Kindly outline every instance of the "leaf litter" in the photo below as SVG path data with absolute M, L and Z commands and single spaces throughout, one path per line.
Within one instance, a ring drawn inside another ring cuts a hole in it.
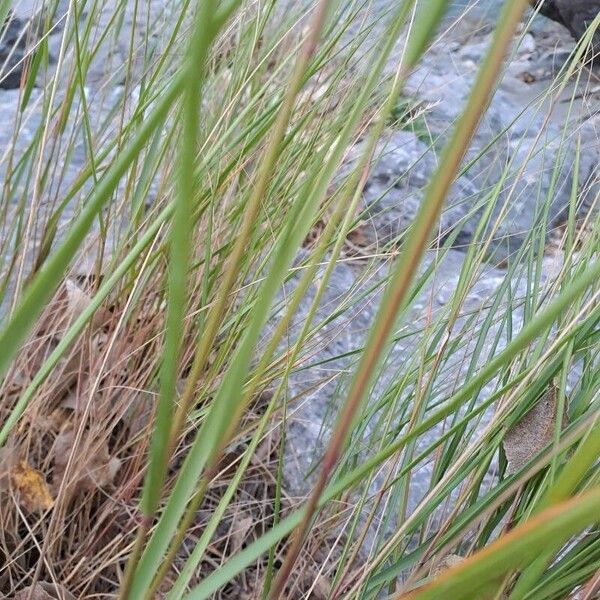
M 553 438 L 556 426 L 558 399 L 558 389 L 553 385 L 519 421 L 508 430 L 503 441 L 503 446 L 507 461 L 507 474 L 511 475 L 518 472 L 525 466 L 550 443 Z
M 121 462 L 118 458 L 110 456 L 107 443 L 103 442 L 91 449 L 78 453 L 78 459 L 76 463 L 76 473 L 69 487 L 73 493 L 89 492 L 113 486 L 115 477 L 121 466 Z M 75 451 L 76 432 L 71 428 L 62 430 L 57 437 L 53 448 L 54 462 L 54 471 L 53 486 L 58 489 L 65 476 L 70 457 Z

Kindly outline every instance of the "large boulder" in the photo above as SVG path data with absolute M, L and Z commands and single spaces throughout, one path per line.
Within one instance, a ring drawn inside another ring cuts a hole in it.
M 581 39 L 597 16 L 600 11 L 600 0 L 529 0 L 533 7 L 539 7 L 540 13 L 555 21 L 560 23 L 565 26 L 576 39 Z M 600 28 L 595 33 L 593 39 L 593 48 L 595 56 L 600 53 Z M 599 59 L 595 58 L 597 64 Z
M 0 88 L 5 89 L 14 89 L 20 86 L 21 79 L 24 66 L 27 49 L 26 44 L 28 31 L 26 31 L 27 23 L 11 14 L 6 20 L 1 29 L 0 34 Z

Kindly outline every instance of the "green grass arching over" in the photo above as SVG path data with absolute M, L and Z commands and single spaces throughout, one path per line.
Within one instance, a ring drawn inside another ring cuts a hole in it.
M 78 550 L 56 541 L 76 539 L 83 518 L 64 496 L 30 530 L 49 527 L 41 549 L 57 580 L 73 581 L 79 595 L 95 587 L 100 571 L 122 598 L 153 598 L 159 588 L 171 598 L 209 598 L 251 574 L 261 598 L 277 598 L 299 583 L 299 573 L 315 546 L 336 537 L 335 565 L 322 564 L 330 598 L 431 597 L 459 593 L 475 598 L 485 593 L 521 598 L 557 598 L 590 581 L 597 567 L 598 424 L 600 387 L 598 364 L 598 219 L 592 211 L 585 229 L 578 226 L 578 181 L 574 181 L 562 245 L 563 264 L 549 280 L 541 277 L 550 197 L 539 199 L 538 219 L 481 310 L 470 310 L 465 301 L 489 259 L 503 186 L 525 163 L 502 166 L 500 179 L 465 219 L 480 218 L 448 306 L 417 328 L 404 322 L 416 300 L 432 281 L 444 277 L 443 266 L 458 230 L 437 241 L 436 229 L 449 189 L 462 170 L 466 150 L 488 103 L 527 2 L 507 2 L 470 96 L 441 156 L 415 222 L 393 243 L 356 258 L 346 252 L 349 236 L 361 221 L 361 198 L 378 142 L 398 105 L 406 78 L 436 38 L 448 1 L 405 0 L 378 17 L 368 2 L 319 2 L 280 14 L 276 2 L 164 3 L 175 12 L 162 23 L 165 46 L 154 41 L 149 18 L 130 34 L 122 70 L 123 97 L 105 95 L 109 116 L 99 120 L 85 81 L 95 58 L 124 25 L 125 2 L 105 21 L 95 21 L 105 3 L 98 0 L 70 14 L 65 25 L 60 73 L 37 98 L 36 85 L 45 72 L 44 47 L 36 52 L 21 101 L 23 115 L 39 101 L 43 117 L 26 153 L 20 155 L 3 187 L 3 230 L 16 245 L 0 239 L 0 256 L 7 279 L 1 291 L 12 306 L 0 328 L 0 371 L 4 377 L 0 445 L 29 449 L 27 422 L 49 410 L 67 357 L 95 343 L 94 316 L 101 309 L 111 314 L 96 360 L 76 374 L 86 410 L 68 416 L 82 440 L 103 427 L 126 475 L 99 502 L 126 515 L 122 536 L 102 564 L 83 576 L 56 558 Z M 280 430 L 304 399 L 288 397 L 288 380 L 316 366 L 342 380 L 337 360 L 346 360 L 348 377 L 323 423 L 325 456 L 315 456 L 316 481 L 306 504 L 287 499 L 285 438 L 281 438 L 263 502 L 274 511 L 251 540 L 237 547 L 228 538 L 217 565 L 211 552 L 223 542 L 222 526 L 239 507 L 267 437 Z M 547 386 L 557 383 L 560 390 L 559 414 L 568 413 L 568 426 L 555 426 L 552 443 L 519 474 L 505 476 L 501 460 L 495 488 L 484 481 L 508 427 L 526 413 Z M 98 244 L 90 277 L 89 302 L 59 335 L 16 395 L 8 392 L 37 338 L 42 312 L 93 240 Z M 382 301 L 363 347 L 318 363 L 316 339 L 381 289 Z M 76 178 L 47 205 L 37 201 L 35 214 L 27 203 L 30 192 L 39 200 L 56 190 L 58 154 L 71 155 L 80 141 L 87 158 Z M 336 265 L 352 263 L 359 282 L 322 310 Z M 585 39 L 546 94 L 552 100 L 565 92 L 569 80 L 586 77 L 578 61 L 585 53 Z M 129 439 L 116 432 L 145 397 L 154 411 L 143 433 Z M 433 464 L 431 486 L 415 511 L 407 505 L 413 479 L 424 464 Z M 469 555 L 461 566 L 432 581 L 428 565 L 452 552 Z M 336 179 L 347 150 L 360 138 L 365 151 L 342 183 Z M 396 341 L 413 340 L 414 350 L 401 365 L 392 359 Z M 44 234 L 31 265 L 24 251 L 36 230 Z M 309 306 L 296 338 L 289 334 L 304 303 Z M 458 379 L 452 363 L 465 353 L 465 375 Z M 528 294 L 517 298 L 513 283 L 525 278 Z M 567 393 L 569 374 L 582 365 L 579 380 Z M 356 60 L 368 40 L 376 42 L 366 60 Z M 424 109 L 414 127 L 426 131 L 428 112 Z M 579 134 L 565 125 L 562 146 Z M 438 150 L 440 141 L 424 135 L 419 139 Z M 59 84 L 66 86 L 63 104 L 55 97 Z M 514 312 L 523 310 L 523 322 L 515 325 Z M 442 431 L 423 446 L 423 435 Z M 373 382 L 388 381 L 375 395 Z M 100 403 L 111 389 L 123 391 Z M 290 296 L 281 290 L 295 280 Z

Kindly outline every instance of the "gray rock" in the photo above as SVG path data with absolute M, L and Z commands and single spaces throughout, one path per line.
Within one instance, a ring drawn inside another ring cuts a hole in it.
M 27 52 L 27 40 L 28 34 L 27 27 L 27 23 L 18 18 L 10 14 L 0 32 L 0 88 L 5 89 L 14 89 L 20 86 L 22 74 L 25 64 L 25 59 Z
M 0 177 L 4 181 L 7 160 L 3 159 L 5 153 L 10 147 L 15 153 L 15 159 L 19 159 L 33 140 L 37 130 L 42 122 L 40 108 L 36 106 L 36 99 L 39 95 L 37 90 L 33 91 L 29 108 L 24 111 L 19 122 L 19 107 L 20 91 L 16 89 L 1 89 L 0 94 Z
M 584 102 L 541 101 L 548 86 L 546 77 L 551 67 L 565 60 L 573 46 L 549 20 L 539 19 L 516 51 L 476 133 L 464 164 L 477 157 L 477 161 L 454 182 L 441 218 L 440 231 L 447 234 L 458 227 L 457 248 L 471 241 L 483 210 L 481 204 L 491 188 L 504 179 L 491 221 L 500 219 L 492 249 L 495 259 L 505 258 L 521 247 L 531 229 L 540 222 L 542 199 L 551 198 L 546 226 L 549 231 L 566 218 L 575 174 L 573 157 L 578 143 L 582 143 L 578 176 L 579 216 L 584 216 L 597 206 L 600 190 L 598 116 L 593 114 L 600 107 Z M 413 130 L 387 130 L 378 146 L 363 196 L 364 223 L 361 227 L 372 243 L 381 244 L 392 241 L 413 222 L 422 201 L 424 190 L 438 165 L 439 153 L 462 111 L 490 39 L 488 33 L 470 35 L 434 46 L 408 80 L 405 93 L 426 109 L 425 117 L 429 139 Z M 304 495 L 309 489 L 326 446 L 334 419 L 344 395 L 381 297 L 381 285 L 387 264 L 374 264 L 368 274 L 342 261 L 337 265 L 316 316 L 323 324 L 309 341 L 301 366 L 292 374 L 287 391 L 291 403 L 286 452 L 286 481 L 291 494 Z M 376 376 L 376 383 L 367 403 L 369 417 L 351 441 L 356 461 L 367 456 L 382 432 L 377 419 L 377 407 L 407 370 L 428 319 L 442 319 L 454 294 L 465 256 L 459 249 L 450 251 L 436 269 L 436 282 L 429 282 L 403 318 L 393 347 Z M 487 302 L 505 281 L 506 272 L 488 265 L 478 273 L 465 301 L 463 313 L 451 335 L 451 344 L 468 338 L 487 313 Z M 436 384 L 436 394 L 445 398 L 464 381 L 466 364 L 474 347 L 467 341 L 444 368 L 444 375 Z M 411 477 L 410 504 L 413 508 L 430 489 L 432 469 L 426 464 Z M 521 329 L 523 317 L 520 301 L 527 293 L 525 279 L 511 281 L 513 331 Z M 479 362 L 508 342 L 498 323 L 488 332 Z M 289 331 L 290 344 L 302 327 L 316 288 L 312 288 Z M 339 177 L 347 175 L 364 149 L 364 141 L 352 149 Z M 561 259 L 543 258 L 543 281 L 551 277 Z M 418 440 L 417 448 L 425 448 L 440 432 L 434 428 Z M 341 314 L 331 313 L 349 298 L 361 298 Z M 545 75 L 530 84 L 521 75 L 527 72 Z M 496 383 L 490 382 L 480 394 L 480 399 L 489 397 Z M 576 94 L 574 87 L 567 87 L 563 99 Z M 295 278 L 286 287 L 286 298 L 294 287 Z M 479 315 L 474 323 L 467 320 L 467 313 Z M 425 260 L 425 266 L 435 259 L 431 252 Z
M 392 241 L 408 228 L 413 221 L 421 205 L 425 188 L 437 167 L 436 151 L 410 131 L 396 131 L 388 134 L 378 145 L 371 174 L 364 188 L 363 199 L 366 221 L 366 233 L 372 242 L 384 244 Z M 464 218 L 471 205 L 463 199 L 477 197 L 478 189 L 468 177 L 460 177 L 454 185 L 441 219 L 440 228 L 443 232 L 450 233 L 460 220 Z M 350 169 L 364 150 L 362 143 L 353 148 L 350 162 L 345 168 Z M 466 240 L 459 236 L 458 243 Z
M 591 126 L 590 109 L 597 114 L 600 106 L 576 100 L 571 110 L 567 109 L 571 96 L 577 93 L 569 86 L 560 98 L 543 100 L 548 84 L 543 81 L 531 83 L 523 79 L 522 74 L 548 71 L 546 48 L 557 42 L 529 33 L 523 36 L 475 135 L 465 161 L 470 167 L 456 182 L 449 194 L 440 224 L 440 231 L 447 234 L 459 226 L 458 247 L 471 242 L 489 193 L 499 181 L 502 185 L 492 217 L 496 233 L 491 249 L 495 259 L 504 260 L 520 248 L 532 227 L 540 221 L 542 200 L 551 197 L 546 227 L 549 232 L 566 219 L 572 188 L 575 150 L 580 137 L 582 142 L 582 152 L 578 177 L 581 217 L 593 204 L 600 150 L 598 131 Z M 408 80 L 405 93 L 425 109 L 422 128 L 428 132 L 431 140 L 421 140 L 411 131 L 389 132 L 381 142 L 364 195 L 364 205 L 371 230 L 371 242 L 386 243 L 398 236 L 413 220 L 421 204 L 424 188 L 433 175 L 439 153 L 466 104 L 480 64 L 491 39 L 489 34 L 467 36 L 458 51 L 448 57 L 447 39 L 434 46 Z
M 375 266 L 364 281 L 365 273 L 341 261 L 336 266 L 324 297 L 318 309 L 315 323 L 320 321 L 324 323 L 308 341 L 300 367 L 295 369 L 289 381 L 288 392 L 291 404 L 288 426 L 285 475 L 289 492 L 298 495 L 307 493 L 314 478 L 315 470 L 328 442 L 335 416 L 345 396 L 357 359 L 353 353 L 362 349 L 381 300 L 382 290 L 378 286 L 388 265 Z M 374 448 L 382 432 L 378 422 L 378 402 L 393 391 L 400 373 L 404 376 L 410 371 L 416 348 L 423 342 L 428 325 L 446 316 L 463 266 L 464 254 L 451 249 L 437 267 L 436 276 L 425 285 L 394 331 L 395 342 L 375 378 L 376 382 L 367 402 L 367 423 L 360 424 L 358 437 L 353 437 L 353 447 L 369 453 L 369 448 Z M 505 280 L 505 271 L 484 265 L 475 276 L 462 308 L 461 314 L 450 335 L 449 344 L 459 344 L 455 356 L 444 366 L 435 382 L 436 397 L 445 398 L 461 386 L 475 343 L 471 336 L 486 317 L 489 303 Z M 514 330 L 522 326 L 523 313 L 518 301 L 526 295 L 525 278 L 517 278 L 511 283 L 512 298 L 516 301 L 512 315 Z M 429 489 L 431 469 L 425 466 L 413 480 L 411 491 L 411 507 L 415 506 Z M 477 363 L 481 366 L 493 350 L 495 337 L 499 336 L 498 348 L 503 348 L 507 340 L 500 324 L 494 324 L 491 329 Z M 289 331 L 289 344 L 293 343 L 305 320 L 309 304 L 316 291 L 316 282 Z M 419 439 L 418 447 L 423 448 L 435 440 L 438 433 L 434 428 Z M 332 314 L 339 305 L 351 298 L 361 298 L 341 314 Z M 495 382 L 491 382 L 481 391 L 480 400 L 488 397 L 494 390 Z M 435 253 L 429 253 L 420 269 L 420 273 L 437 258 Z M 546 258 L 546 278 L 556 267 L 555 259 Z M 284 297 L 288 297 L 297 282 L 296 277 L 286 285 Z M 411 386 L 404 393 L 404 402 L 410 402 Z M 468 318 L 473 314 L 477 315 L 475 323 Z
M 566 27 L 574 37 L 579 40 L 583 37 L 594 20 L 600 12 L 600 0 L 529 0 L 533 7 L 539 7 L 540 13 Z M 592 42 L 592 49 L 594 56 L 600 52 L 600 28 L 594 34 Z
M 574 156 L 577 139 L 562 140 L 557 131 L 554 137 L 516 139 L 507 143 L 504 137 L 486 151 L 485 155 L 455 182 L 449 193 L 439 226 L 442 239 L 458 228 L 455 244 L 459 247 L 472 242 L 490 192 L 498 181 L 504 178 L 492 215 L 492 224 L 496 228 L 492 249 L 497 259 L 503 260 L 518 250 L 542 215 L 542 205 L 551 197 L 546 226 L 548 233 L 567 218 L 573 182 Z M 380 141 L 369 179 L 364 187 L 363 199 L 366 223 L 364 231 L 371 243 L 386 244 L 394 240 L 410 226 L 419 210 L 426 186 L 435 172 L 438 163 L 436 150 L 409 131 L 391 131 Z M 598 151 L 594 144 L 594 134 L 589 132 L 590 141 L 580 161 L 578 177 L 579 188 L 584 198 L 580 207 L 581 217 L 590 208 L 594 198 L 593 182 L 597 182 Z M 467 159 L 476 157 L 492 140 L 490 129 L 481 128 Z M 350 169 L 365 148 L 360 143 L 352 152 L 346 169 Z

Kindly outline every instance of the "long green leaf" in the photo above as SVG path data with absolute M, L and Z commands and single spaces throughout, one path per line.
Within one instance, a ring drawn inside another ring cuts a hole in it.
M 512 570 L 527 566 L 541 553 L 550 549 L 556 551 L 570 538 L 589 525 L 600 522 L 600 488 L 596 488 L 590 492 L 547 509 L 534 518 L 503 536 L 488 547 L 442 575 L 434 582 L 410 593 L 398 596 L 398 600 L 440 600 L 449 598 L 478 599 L 489 597 L 481 594 Z

